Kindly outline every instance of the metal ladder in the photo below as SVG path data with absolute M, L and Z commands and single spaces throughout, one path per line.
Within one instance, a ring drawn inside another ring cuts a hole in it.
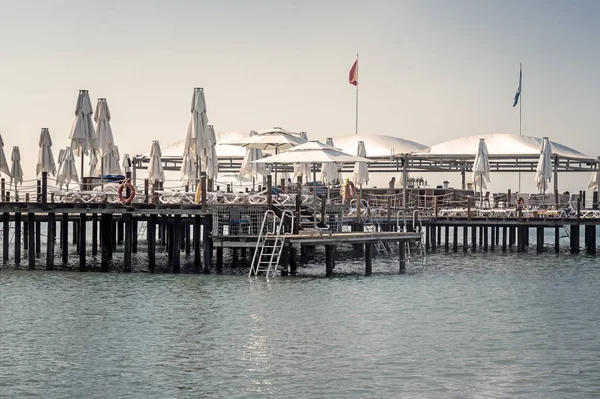
M 361 211 L 360 215 L 361 221 L 364 227 L 364 232 L 373 232 L 373 233 L 382 231 L 381 227 L 378 221 L 371 218 L 371 210 L 367 200 L 363 199 L 361 201 Z M 374 246 L 378 254 L 386 254 L 386 255 L 394 253 L 391 243 L 379 240 L 375 242 Z M 366 212 L 362 212 L 363 209 Z
M 426 251 L 423 243 L 425 240 L 425 230 L 423 227 L 419 211 L 415 210 L 412 216 L 412 220 L 414 232 L 420 233 L 420 241 L 411 244 L 409 241 L 406 246 L 406 258 L 409 262 L 416 257 L 420 257 L 423 267 L 426 263 Z M 397 231 L 410 232 L 406 213 L 401 210 L 397 212 L 396 224 L 397 226 Z M 413 256 L 413 249 L 417 253 Z M 401 225 L 400 219 L 402 217 L 403 222 Z
M 268 210 L 264 215 L 259 236 L 256 245 L 249 273 L 249 277 L 257 277 L 259 273 L 264 272 L 267 279 L 271 276 L 274 276 L 279 263 L 285 242 L 285 237 L 286 233 L 284 223 L 287 216 L 291 221 L 290 226 L 294 225 L 294 214 L 290 211 L 283 211 L 281 217 L 278 217 L 272 210 Z
M 146 234 L 147 228 L 147 222 L 143 221 L 139 223 L 137 236 L 139 240 L 139 238 L 144 238 Z

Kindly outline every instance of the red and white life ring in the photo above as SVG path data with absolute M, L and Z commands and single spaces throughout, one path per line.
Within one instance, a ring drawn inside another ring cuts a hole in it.
M 120 185 L 117 192 L 119 199 L 120 202 L 125 205 L 129 205 L 133 200 L 135 197 L 135 193 L 136 195 L 135 189 L 131 183 L 128 182 L 130 181 L 125 181 Z M 124 197 L 123 194 L 124 189 L 128 189 L 130 193 L 129 197 Z

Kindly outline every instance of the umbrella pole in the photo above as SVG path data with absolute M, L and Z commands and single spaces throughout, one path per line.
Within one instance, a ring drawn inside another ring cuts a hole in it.
M 104 169 L 103 156 L 101 159 L 101 185 L 102 191 L 104 188 L 103 179 L 104 173 Z
M 82 148 L 81 150 L 81 174 L 80 187 L 80 191 L 83 191 L 84 170 L 84 154 Z

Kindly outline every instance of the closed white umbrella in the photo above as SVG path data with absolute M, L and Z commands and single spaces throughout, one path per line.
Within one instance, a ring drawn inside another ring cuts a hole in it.
M 201 155 L 203 155 L 203 149 L 207 147 L 205 142 L 208 136 L 208 120 L 206 110 L 206 103 L 203 90 L 202 88 L 194 88 L 191 106 L 191 118 L 189 123 L 184 146 L 184 154 L 186 153 L 195 159 L 197 172 L 201 164 L 199 164 Z
M 548 137 L 544 137 L 541 146 L 540 153 L 540 157 L 536 169 L 535 182 L 539 192 L 545 194 L 546 190 L 548 187 L 552 177 L 552 170 L 551 151 L 550 142 Z
M 121 175 L 120 156 L 118 146 L 113 146 L 113 149 L 102 158 L 101 164 L 99 163 L 96 168 L 95 174 L 97 175 L 102 174 L 102 176 L 108 174 L 117 175 Z
M 188 153 L 184 153 L 182 161 L 182 165 L 180 169 L 181 175 L 181 181 L 183 186 L 192 186 L 195 182 L 195 174 L 192 157 Z
M 122 163 L 122 167 L 124 172 L 127 173 L 131 172 L 132 166 L 132 162 L 131 158 L 129 154 L 124 154 L 123 160 Z
M 241 180 L 246 177 L 252 179 L 253 189 L 258 175 L 266 176 L 267 172 L 266 167 L 264 164 L 253 163 L 256 161 L 263 158 L 262 150 L 256 148 L 248 147 L 241 165 L 239 176 Z M 251 136 L 258 134 L 255 132 L 250 132 Z
M 38 175 L 43 172 L 49 173 L 55 176 L 56 174 L 56 167 L 54 159 L 51 148 L 52 146 L 52 141 L 49 132 L 48 128 L 42 128 L 40 136 L 39 143 L 38 159 L 36 167 L 36 174 Z
M 98 144 L 92 118 L 93 110 L 89 95 L 87 90 L 80 90 L 75 110 L 75 119 L 73 123 L 69 137 L 71 140 L 71 150 L 75 156 L 81 156 L 81 169 L 82 175 L 84 170 L 84 164 L 83 159 L 84 155 L 89 155 L 94 150 L 98 148 Z
M 110 124 L 111 116 L 107 102 L 105 98 L 99 98 L 96 107 L 94 115 L 94 120 L 96 123 L 97 147 L 99 156 L 103 157 L 112 152 L 115 144 L 111 126 Z
M 472 180 L 476 190 L 478 186 L 480 190 L 480 207 L 482 203 L 483 194 L 482 193 L 484 188 L 486 188 L 486 181 L 490 183 L 490 172 L 489 157 L 485 139 L 481 138 L 479 141 L 478 147 L 473 166 L 472 173 Z
M 98 176 L 100 173 L 100 166 L 98 160 L 97 151 L 92 151 L 90 154 L 90 158 L 89 165 L 90 167 L 88 176 L 93 177 Z
M 154 140 L 152 144 L 150 152 L 150 160 L 148 168 L 148 178 L 151 183 L 157 180 L 160 182 L 164 182 L 165 178 L 161 159 L 162 153 L 160 147 L 159 141 Z
M 216 147 L 217 143 L 214 128 L 215 127 L 209 124 L 207 135 L 205 142 L 205 147 L 203 150 L 203 155 L 201 156 L 201 160 L 203 168 L 206 172 L 207 178 L 212 180 L 216 180 L 218 173 L 218 160 L 216 151 Z
M 60 189 L 64 184 L 68 190 L 68 184 L 72 182 L 79 183 L 79 180 L 76 168 L 75 163 L 74 155 L 70 147 L 66 147 L 64 153 L 64 159 L 60 167 L 57 177 L 57 183 Z
M 23 182 L 23 171 L 21 165 L 21 158 L 19 148 L 18 146 L 14 146 L 12 151 L 11 160 L 12 164 L 10 173 L 11 177 L 11 185 L 14 181 L 15 187 L 15 199 L 18 195 L 18 187 L 17 189 L 18 184 Z
M 308 182 L 311 172 L 311 164 L 307 162 L 308 163 L 295 163 L 293 166 L 293 175 L 295 181 L 299 176 L 302 176 L 303 182 Z
M 592 172 L 588 185 L 588 189 L 600 188 L 600 169 L 596 169 L 596 170 Z
M 66 150 L 64 149 L 60 149 L 59 152 L 57 161 L 58 163 L 58 173 L 60 173 L 61 168 L 66 156 Z
M 334 184 L 338 183 L 341 179 L 341 177 L 338 164 L 334 163 L 323 163 L 321 166 L 321 174 L 320 178 L 322 182 L 329 184 Z M 332 138 L 326 138 L 326 144 L 332 147 L 335 147 Z
M 352 181 L 357 185 L 361 186 L 364 184 L 368 184 L 369 180 L 369 175 L 367 162 L 356 162 L 353 171 L 352 177 Z M 364 158 L 367 156 L 364 141 L 358 141 L 357 156 Z
M 4 173 L 8 176 L 10 176 L 10 171 L 7 159 L 5 155 L 4 148 L 4 144 L 1 134 L 0 137 L 0 172 Z

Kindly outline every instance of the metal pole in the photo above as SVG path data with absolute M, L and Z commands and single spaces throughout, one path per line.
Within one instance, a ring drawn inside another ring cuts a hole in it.
M 358 91 L 359 85 L 357 80 L 356 85 L 356 101 L 355 120 L 355 133 L 357 136 L 358 132 L 358 116 L 359 96 L 359 89 Z M 359 55 L 357 52 L 357 65 L 356 74 L 358 77 L 358 71 L 359 67 L 358 63 Z

